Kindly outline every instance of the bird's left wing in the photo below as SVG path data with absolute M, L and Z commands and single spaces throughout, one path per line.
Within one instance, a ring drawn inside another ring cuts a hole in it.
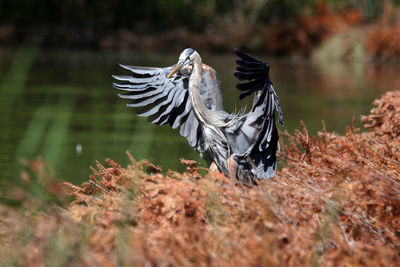
M 278 97 L 275 92 L 272 83 L 269 78 L 269 68 L 268 64 L 264 63 L 253 57 L 237 49 L 235 51 L 239 58 L 236 62 L 238 63 L 237 70 L 234 74 L 238 79 L 247 81 L 237 84 L 237 88 L 243 92 L 239 98 L 243 98 L 255 92 L 255 95 L 252 110 L 246 115 L 246 119 L 241 127 L 241 131 L 248 137 L 248 148 L 245 154 L 249 155 L 257 167 L 255 171 L 258 178 L 269 178 L 275 173 L 276 167 L 276 153 L 278 138 L 278 134 L 275 122 L 275 110 L 277 110 L 279 122 L 283 125 L 283 114 L 280 107 Z
M 263 92 L 267 92 L 267 98 L 272 98 L 271 104 L 274 104 L 269 106 L 268 116 L 272 116 L 272 111 L 276 108 L 278 115 L 279 122 L 283 125 L 283 114 L 279 103 L 279 99 L 274 90 L 271 82 L 269 76 L 269 65 L 237 49 L 235 49 L 236 54 L 240 57 L 236 61 L 238 66 L 234 75 L 240 80 L 246 80 L 246 82 L 241 83 L 237 84 L 237 88 L 243 92 L 240 96 L 240 100 L 253 93 L 261 92 L 257 95 L 256 93 L 253 110 L 265 100 Z

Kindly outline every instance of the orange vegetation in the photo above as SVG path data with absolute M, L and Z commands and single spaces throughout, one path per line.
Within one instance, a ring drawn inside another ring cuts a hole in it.
M 378 26 L 374 26 L 366 37 L 366 44 L 367 50 L 369 54 L 377 58 L 381 58 L 387 60 L 391 60 L 400 58 L 400 21 L 393 24 L 383 24 Z
M 366 40 L 365 40 L 367 51 L 374 57 L 383 59 L 388 60 L 398 60 L 400 56 L 400 8 L 396 8 L 392 3 L 388 1 L 384 6 L 384 11 L 380 19 L 377 24 L 371 27 L 371 29 L 366 36 Z
M 56 263 L 89 266 L 145 265 L 150 266 L 171 266 L 175 265 L 194 266 L 299 266 L 307 265 L 342 266 L 400 266 L 400 92 L 391 92 L 375 102 L 376 107 L 362 121 L 370 131 L 361 134 L 354 125 L 348 128 L 345 137 L 323 130 L 315 137 L 308 136 L 306 127 L 292 135 L 285 133 L 290 141 L 289 145 L 284 145 L 280 157 L 286 162 L 284 168 L 272 179 L 258 182 L 258 186 L 249 188 L 233 183 L 221 173 L 208 171 L 203 177 L 198 173 L 203 171 L 195 162 L 182 160 L 188 171 L 182 174 L 174 172 L 161 173 L 160 168 L 146 161 L 138 162 L 128 153 L 132 163 L 125 169 L 110 159 L 106 160 L 107 167 L 99 163 L 88 181 L 79 186 L 65 183 L 74 199 L 67 209 L 52 208 L 43 213 L 31 215 L 33 228 L 28 242 L 20 244 L 23 251 L 17 262 L 33 266 Z M 8 244 L 15 245 L 16 238 L 8 238 Z
M 360 11 L 356 9 L 347 10 L 340 13 L 333 12 L 327 3 L 322 2 L 317 4 L 316 3 L 315 14 L 304 14 L 297 19 L 295 23 L 279 25 L 276 25 L 272 28 L 266 30 L 265 34 L 267 38 L 265 46 L 265 51 L 272 53 L 294 53 L 308 54 L 315 48 L 335 33 L 339 33 L 344 31 L 350 27 L 348 26 L 359 24 L 363 19 Z

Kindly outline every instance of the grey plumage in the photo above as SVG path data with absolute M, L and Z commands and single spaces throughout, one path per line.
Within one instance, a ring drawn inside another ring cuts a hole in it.
M 236 178 L 242 181 L 250 181 L 254 178 L 262 179 L 272 177 L 276 169 L 276 155 L 278 136 L 275 120 L 275 110 L 277 110 L 279 122 L 283 125 L 283 115 L 279 105 L 279 101 L 269 77 L 269 65 L 236 49 L 238 69 L 234 74 L 238 79 L 245 82 L 237 84 L 237 88 L 244 92 L 240 95 L 241 99 L 251 94 L 255 94 L 251 111 L 246 114 L 230 114 L 223 111 L 221 94 L 215 70 L 203 63 L 198 53 L 189 47 L 181 53 L 178 63 L 172 67 L 158 68 L 120 66 L 132 72 L 130 76 L 112 76 L 119 81 L 112 85 L 116 88 L 126 92 L 119 97 L 130 99 L 129 107 L 142 107 L 138 112 L 138 116 L 147 116 L 150 122 L 161 125 L 168 124 L 175 129 L 180 125 L 180 134 L 186 138 L 191 146 L 202 153 L 208 153 L 217 166 L 219 170 L 232 178 Z

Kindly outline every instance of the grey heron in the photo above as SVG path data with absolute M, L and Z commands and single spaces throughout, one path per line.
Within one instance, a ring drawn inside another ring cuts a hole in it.
M 180 55 L 177 64 L 170 67 L 158 68 L 120 65 L 131 72 L 128 76 L 112 76 L 119 81 L 112 84 L 116 88 L 127 92 L 118 96 L 125 98 L 132 100 L 127 106 L 141 108 L 138 112 L 138 116 L 146 116 L 151 123 L 161 125 L 168 124 L 174 129 L 180 126 L 180 134 L 188 140 L 189 145 L 201 153 L 210 157 L 219 170 L 232 179 L 237 179 L 245 183 L 252 182 L 254 178 L 263 179 L 272 177 L 276 170 L 276 153 L 278 142 L 278 133 L 275 122 L 277 110 L 279 122 L 283 125 L 283 117 L 278 98 L 269 77 L 269 65 L 237 49 L 234 50 L 239 58 L 236 60 L 237 68 L 234 74 L 242 83 L 237 83 L 237 88 L 242 91 L 240 99 L 254 93 L 254 99 L 251 109 L 248 113 L 232 114 L 223 111 L 221 94 L 218 80 L 214 69 L 203 63 L 199 54 L 191 48 L 187 48 Z

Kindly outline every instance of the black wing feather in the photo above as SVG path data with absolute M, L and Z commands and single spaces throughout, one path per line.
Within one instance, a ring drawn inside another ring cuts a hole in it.
M 236 62 L 238 65 L 239 66 L 250 68 L 258 68 L 260 67 L 259 63 L 255 63 L 246 61 L 245 60 L 237 59 Z
M 263 86 L 264 81 L 255 80 L 250 82 L 237 84 L 237 88 L 242 91 L 251 91 L 251 89 L 255 87 L 259 88 L 259 87 Z
M 235 48 L 236 55 L 241 58 L 236 60 L 238 66 L 234 75 L 240 80 L 248 80 L 248 82 L 242 83 L 237 84 L 237 88 L 242 91 L 245 91 L 240 95 L 240 99 L 242 99 L 250 94 L 259 90 L 263 90 L 267 86 L 269 82 L 269 68 L 268 64 L 264 63 L 257 59 Z

